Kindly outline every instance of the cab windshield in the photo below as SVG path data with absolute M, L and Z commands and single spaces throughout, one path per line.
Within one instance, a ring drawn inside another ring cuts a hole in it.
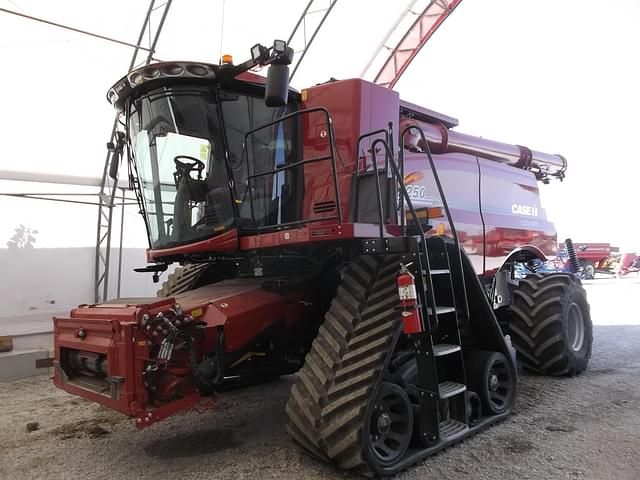
M 243 143 L 245 133 L 282 115 L 283 108 L 267 108 L 263 100 L 257 97 L 203 87 L 174 86 L 155 90 L 135 100 L 130 106 L 128 124 L 133 164 L 138 182 L 138 192 L 147 227 L 151 247 L 155 249 L 171 247 L 215 236 L 245 223 L 249 205 L 243 206 L 247 198 L 247 165 L 243 160 Z M 258 160 L 266 168 L 273 168 L 283 149 L 291 148 L 281 129 L 273 131 L 272 147 Z

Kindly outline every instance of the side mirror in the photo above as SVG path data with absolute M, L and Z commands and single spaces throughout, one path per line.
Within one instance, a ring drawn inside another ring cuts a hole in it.
M 288 100 L 289 76 L 289 66 L 282 64 L 271 64 L 268 69 L 267 74 L 267 78 L 265 92 L 265 102 L 268 107 L 282 106 L 286 105 Z
M 121 151 L 118 149 L 114 149 L 111 159 L 109 169 L 109 175 L 114 181 L 117 180 L 118 174 L 119 162 L 120 164 Z
M 107 148 L 109 152 L 112 152 L 111 162 L 109 168 L 109 175 L 113 180 L 117 180 L 118 174 L 118 170 L 119 166 L 125 143 L 125 134 L 119 131 L 115 131 L 115 137 L 116 143 L 111 142 L 107 143 Z

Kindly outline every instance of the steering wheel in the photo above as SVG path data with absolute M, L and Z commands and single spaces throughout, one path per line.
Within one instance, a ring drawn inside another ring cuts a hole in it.
M 189 177 L 190 172 L 197 170 L 197 179 L 202 181 L 202 173 L 205 167 L 205 163 L 200 160 L 190 156 L 184 155 L 179 155 L 174 157 L 174 162 L 176 166 L 176 170 L 177 177 Z M 185 159 L 191 162 L 184 162 L 179 160 L 181 159 Z

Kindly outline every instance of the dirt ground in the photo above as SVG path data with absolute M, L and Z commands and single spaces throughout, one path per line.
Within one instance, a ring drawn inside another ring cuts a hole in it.
M 99 406 L 55 389 L 46 375 L 34 378 L 0 384 L 0 479 L 101 479 L 122 478 L 157 479 L 266 478 L 293 479 L 353 478 L 305 455 L 286 435 L 284 407 L 294 377 L 220 396 L 216 408 L 201 414 L 189 411 L 138 433 L 130 420 Z M 596 280 L 587 286 L 595 326 L 593 356 L 589 370 L 575 378 L 547 378 L 526 374 L 521 376 L 514 414 L 507 420 L 431 458 L 399 475 L 399 479 L 435 478 L 440 479 L 640 479 L 640 311 L 637 300 L 640 296 L 640 279 L 619 280 Z

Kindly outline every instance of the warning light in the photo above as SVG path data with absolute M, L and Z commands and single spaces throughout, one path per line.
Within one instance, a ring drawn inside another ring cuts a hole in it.
M 224 64 L 229 64 L 229 65 L 233 64 L 233 59 L 232 55 L 226 54 L 221 56 L 223 57 L 222 58 L 221 63 Z

